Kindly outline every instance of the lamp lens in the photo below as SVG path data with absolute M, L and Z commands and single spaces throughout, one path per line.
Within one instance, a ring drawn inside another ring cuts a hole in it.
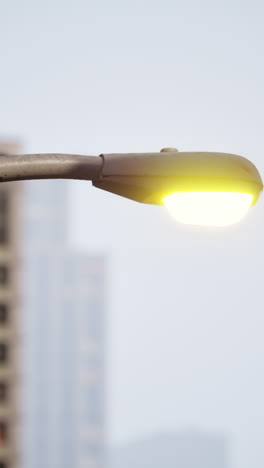
M 179 222 L 186 224 L 210 226 L 223 226 L 235 224 L 243 218 L 251 206 L 253 199 L 253 195 L 247 193 L 227 192 L 179 192 L 168 196 L 163 199 L 163 203 L 168 209 L 171 215 Z

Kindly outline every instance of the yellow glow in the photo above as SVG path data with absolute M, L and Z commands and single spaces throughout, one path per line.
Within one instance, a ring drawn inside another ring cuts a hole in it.
M 178 221 L 185 224 L 215 226 L 224 226 L 234 224 L 241 220 L 244 217 L 251 205 L 253 200 L 253 196 L 247 193 L 227 192 L 179 192 L 168 196 L 163 199 L 164 204 L 168 209 L 171 215 Z

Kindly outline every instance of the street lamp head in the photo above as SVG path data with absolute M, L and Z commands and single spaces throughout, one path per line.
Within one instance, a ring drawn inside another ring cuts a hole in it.
M 102 154 L 103 163 L 99 180 L 93 181 L 94 186 L 139 202 L 160 205 L 164 204 L 178 221 L 188 224 L 223 226 L 237 222 L 245 215 L 251 205 L 255 204 L 263 188 L 263 184 L 259 173 L 256 168 L 249 160 L 237 155 L 221 153 L 197 152 L 179 152 L 170 148 L 160 153 L 126 154 Z

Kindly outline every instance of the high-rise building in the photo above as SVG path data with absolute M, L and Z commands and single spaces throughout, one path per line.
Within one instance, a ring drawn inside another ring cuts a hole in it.
M 216 434 L 207 434 L 194 431 L 187 431 L 180 433 L 173 433 L 150 436 L 112 449 L 109 454 L 108 468 L 145 468 L 149 467 L 154 468 L 173 468 L 177 467 L 182 468 L 229 468 L 229 448 L 227 440 L 224 436 Z
M 19 466 L 19 454 L 17 433 L 19 420 L 18 395 L 17 389 L 19 376 L 18 355 L 19 331 L 18 318 L 19 294 L 19 288 L 20 224 L 20 194 L 21 184 L 17 183 L 1 183 L 0 186 L 0 468 L 14 468 Z M 5 155 L 18 153 L 19 149 L 17 144 L 0 142 L 0 158 Z
M 23 441 L 23 468 L 102 468 L 104 464 L 105 422 L 104 388 L 105 306 L 104 302 L 105 260 L 103 256 L 74 251 L 68 242 L 68 224 L 67 181 L 31 181 L 23 183 L 24 223 L 23 238 L 24 260 L 23 291 L 24 313 L 23 340 L 25 348 L 24 359 L 25 363 L 24 382 Z

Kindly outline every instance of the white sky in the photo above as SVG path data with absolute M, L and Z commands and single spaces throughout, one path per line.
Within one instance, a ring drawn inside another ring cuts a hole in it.
M 27 152 L 67 152 L 98 155 L 103 152 L 159 151 L 163 147 L 172 146 L 184 150 L 231 152 L 249 157 L 264 175 L 263 149 L 264 69 L 263 63 L 264 7 L 261 1 L 205 1 L 147 0 L 143 2 L 68 0 L 0 0 L 0 137 L 18 137 Z M 232 453 L 232 468 L 261 468 L 264 463 L 263 441 L 264 395 L 263 360 L 263 266 L 264 208 L 262 200 L 243 223 L 230 229 L 206 230 L 182 227 L 173 223 L 161 207 L 144 206 L 101 192 L 84 182 L 71 182 L 71 239 L 75 247 L 89 251 L 104 251 L 109 255 L 108 268 L 109 429 L 111 441 L 117 443 L 156 431 L 177 430 L 188 427 L 223 432 L 230 438 Z

